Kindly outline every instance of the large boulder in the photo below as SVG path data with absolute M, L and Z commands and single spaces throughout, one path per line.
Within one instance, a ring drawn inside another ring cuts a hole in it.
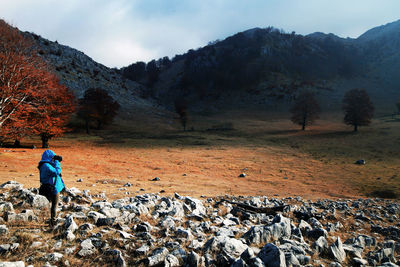
M 30 202 L 30 203 L 33 208 L 42 209 L 50 207 L 50 203 L 46 197 L 41 195 L 35 195 L 31 201 Z
M 290 238 L 291 234 L 291 226 L 290 219 L 285 217 L 281 215 L 276 215 L 271 224 L 264 226 L 260 225 L 251 227 L 249 231 L 248 231 L 242 236 L 248 244 L 260 244 L 270 242 L 274 240 L 278 240 L 282 238 Z
M 267 243 L 261 250 L 258 255 L 258 256 L 267 267 L 286 267 L 286 263 L 285 254 L 275 245 L 271 243 Z
M 166 258 L 169 253 L 168 249 L 164 248 L 159 248 L 153 251 L 152 255 L 149 257 L 147 259 L 148 266 L 155 266 L 162 265 L 164 262 Z
M 215 236 L 208 240 L 205 244 L 202 250 L 206 253 L 214 252 L 218 253 L 223 252 L 226 254 L 235 258 L 239 257 L 248 247 L 248 246 L 239 240 L 234 238 L 232 238 L 225 236 Z
M 25 263 L 23 261 L 11 262 L 3 261 L 5 262 L 0 262 L 0 267 L 25 267 Z
M 337 237 L 336 241 L 329 247 L 330 257 L 331 255 L 332 259 L 336 261 L 341 263 L 342 262 L 345 260 L 346 256 L 345 249 L 344 251 L 343 245 L 340 239 L 340 237 Z
M 15 181 L 9 181 L 5 183 L 4 182 L 1 186 L 0 184 L 0 188 L 12 190 L 11 189 L 19 190 L 17 189 L 22 189 L 23 187 L 23 185 Z

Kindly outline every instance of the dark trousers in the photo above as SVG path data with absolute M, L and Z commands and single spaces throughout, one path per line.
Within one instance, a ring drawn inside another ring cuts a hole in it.
M 57 208 L 59 199 L 59 193 L 55 194 L 57 195 L 52 194 L 50 197 L 49 201 L 50 201 L 52 205 L 51 206 L 51 220 L 54 221 L 56 217 Z
M 54 187 L 48 184 L 41 184 L 41 186 L 39 190 L 39 194 L 45 196 L 51 204 L 51 221 L 54 222 L 56 215 L 56 210 L 58 205 L 59 197 L 59 193 L 53 195 Z

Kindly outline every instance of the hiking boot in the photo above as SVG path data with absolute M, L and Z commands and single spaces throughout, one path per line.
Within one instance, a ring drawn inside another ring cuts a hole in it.
M 50 218 L 49 225 L 50 227 L 54 227 L 56 225 L 56 221 L 53 217 L 51 220 Z

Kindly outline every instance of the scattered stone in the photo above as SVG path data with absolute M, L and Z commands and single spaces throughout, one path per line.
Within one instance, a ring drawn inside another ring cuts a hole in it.
M 359 159 L 361 160 L 358 160 L 354 163 L 360 165 L 365 165 L 366 163 L 367 162 L 363 159 Z
M 242 178 L 245 177 L 246 177 L 246 173 L 241 173 L 238 177 Z
M 5 262 L 0 262 L 0 267 L 25 267 L 25 263 L 22 261 L 13 262 L 9 262 L 3 261 Z
M 7 229 L 6 225 L 0 225 L 0 236 L 3 235 L 7 235 L 9 232 L 8 227 Z
M 154 177 L 156 178 L 151 179 L 151 181 L 160 181 L 160 178 L 158 177 Z
M 151 256 L 147 258 L 148 264 L 148 266 L 154 266 L 161 265 L 165 260 L 167 255 L 169 254 L 168 249 L 164 248 L 159 248 L 155 250 L 154 250 Z

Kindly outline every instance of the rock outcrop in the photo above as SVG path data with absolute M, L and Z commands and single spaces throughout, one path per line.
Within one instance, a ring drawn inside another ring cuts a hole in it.
M 95 266 L 398 266 L 400 262 L 400 227 L 398 220 L 400 209 L 398 201 L 378 199 L 336 200 L 326 200 L 310 201 L 299 198 L 243 197 L 224 196 L 224 201 L 219 197 L 204 199 L 196 199 L 192 197 L 181 197 L 178 193 L 171 197 L 154 194 L 146 194 L 114 200 L 97 200 L 87 192 L 83 193 L 77 190 L 67 190 L 66 196 L 61 197 L 57 222 L 53 229 L 48 227 L 49 210 L 41 202 L 36 189 L 24 189 L 21 184 L 7 183 L 0 187 L 0 204 L 2 215 L 0 229 L 0 266 L 23 266 L 27 265 L 54 266 L 78 266 L 90 261 Z M 285 206 L 284 211 L 273 214 L 256 213 L 237 206 L 233 203 L 243 203 L 258 207 L 272 207 Z

